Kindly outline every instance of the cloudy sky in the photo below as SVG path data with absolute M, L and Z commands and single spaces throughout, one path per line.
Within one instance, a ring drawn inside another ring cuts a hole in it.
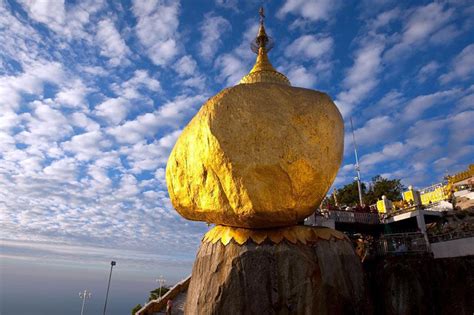
M 216 0 L 212 1 L 77 1 L 63 4 L 60 0 L 0 0 L 0 196 L 2 255 L 4 260 L 76 261 L 96 263 L 115 257 L 130 261 L 130 266 L 152 265 L 166 270 L 177 280 L 189 271 L 199 240 L 207 228 L 204 224 L 188 222 L 180 218 L 170 205 L 165 184 L 164 171 L 168 155 L 181 130 L 204 102 L 223 88 L 234 85 L 250 70 L 255 58 L 248 45 L 257 32 L 259 1 Z M 358 142 L 363 180 L 379 174 L 421 187 L 440 181 L 444 174 L 461 170 L 474 161 L 474 40 L 474 6 L 471 1 L 398 1 L 287 0 L 266 2 L 267 30 L 277 43 L 269 56 L 275 66 L 289 77 L 293 85 L 321 90 L 331 95 L 345 118 L 347 131 L 352 116 Z M 339 186 L 350 182 L 354 176 L 351 138 L 347 133 L 345 158 L 335 185 Z

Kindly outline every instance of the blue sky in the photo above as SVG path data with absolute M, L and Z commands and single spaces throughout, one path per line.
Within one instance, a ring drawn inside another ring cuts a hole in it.
M 163 269 L 174 282 L 189 272 L 200 238 L 207 228 L 204 224 L 185 221 L 172 208 L 167 195 L 164 172 L 168 155 L 181 130 L 205 101 L 225 87 L 235 85 L 256 60 L 248 45 L 257 32 L 259 1 L 80 1 L 64 3 L 58 0 L 22 1 L 2 0 L 0 6 L 0 195 L 2 259 L 33 262 L 42 256 L 43 261 L 99 264 L 118 256 L 130 269 L 146 265 L 151 274 Z M 335 183 L 339 186 L 351 182 L 354 176 L 354 161 L 348 121 L 353 117 L 358 142 L 363 181 L 379 174 L 421 187 L 440 181 L 444 174 L 461 170 L 474 161 L 474 42 L 474 6 L 471 1 L 396 1 L 286 0 L 265 2 L 268 32 L 277 42 L 269 57 L 276 68 L 288 76 L 293 85 L 325 91 L 333 98 L 346 120 L 346 140 L 344 161 Z

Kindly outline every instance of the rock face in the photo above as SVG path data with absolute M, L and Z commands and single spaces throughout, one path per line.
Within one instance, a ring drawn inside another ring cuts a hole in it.
M 328 241 L 320 241 L 312 245 L 292 244 L 284 241 L 279 244 L 265 244 L 259 245 L 249 242 L 242 246 L 232 242 L 225 246 L 220 243 L 202 243 L 194 265 L 185 308 L 186 314 L 310 314 L 371 314 L 362 267 L 349 241 L 332 239 Z
M 186 219 L 210 222 L 227 226 L 254 228 L 290 226 L 310 215 L 319 204 L 334 180 L 341 161 L 343 148 L 343 122 L 340 113 L 330 98 L 324 93 L 280 84 L 264 83 L 242 84 L 225 90 L 209 100 L 187 126 L 179 138 L 168 160 L 166 176 L 170 198 L 176 210 Z
M 437 259 L 426 256 L 400 257 L 389 257 L 366 263 L 364 267 L 368 276 L 374 304 L 375 313 L 383 315 L 410 314 L 443 314 L 472 315 L 474 311 L 474 256 Z

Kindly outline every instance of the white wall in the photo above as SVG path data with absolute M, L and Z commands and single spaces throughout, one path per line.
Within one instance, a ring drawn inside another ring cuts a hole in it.
M 465 256 L 470 255 L 474 255 L 474 236 L 469 238 L 465 238 L 454 240 L 442 242 L 435 243 L 431 243 L 431 248 L 435 258 L 443 258 Z

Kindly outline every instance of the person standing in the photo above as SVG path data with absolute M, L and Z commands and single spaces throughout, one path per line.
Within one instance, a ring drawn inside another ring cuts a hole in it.
M 172 309 L 172 301 L 170 298 L 167 302 L 166 307 L 166 315 L 171 315 Z

